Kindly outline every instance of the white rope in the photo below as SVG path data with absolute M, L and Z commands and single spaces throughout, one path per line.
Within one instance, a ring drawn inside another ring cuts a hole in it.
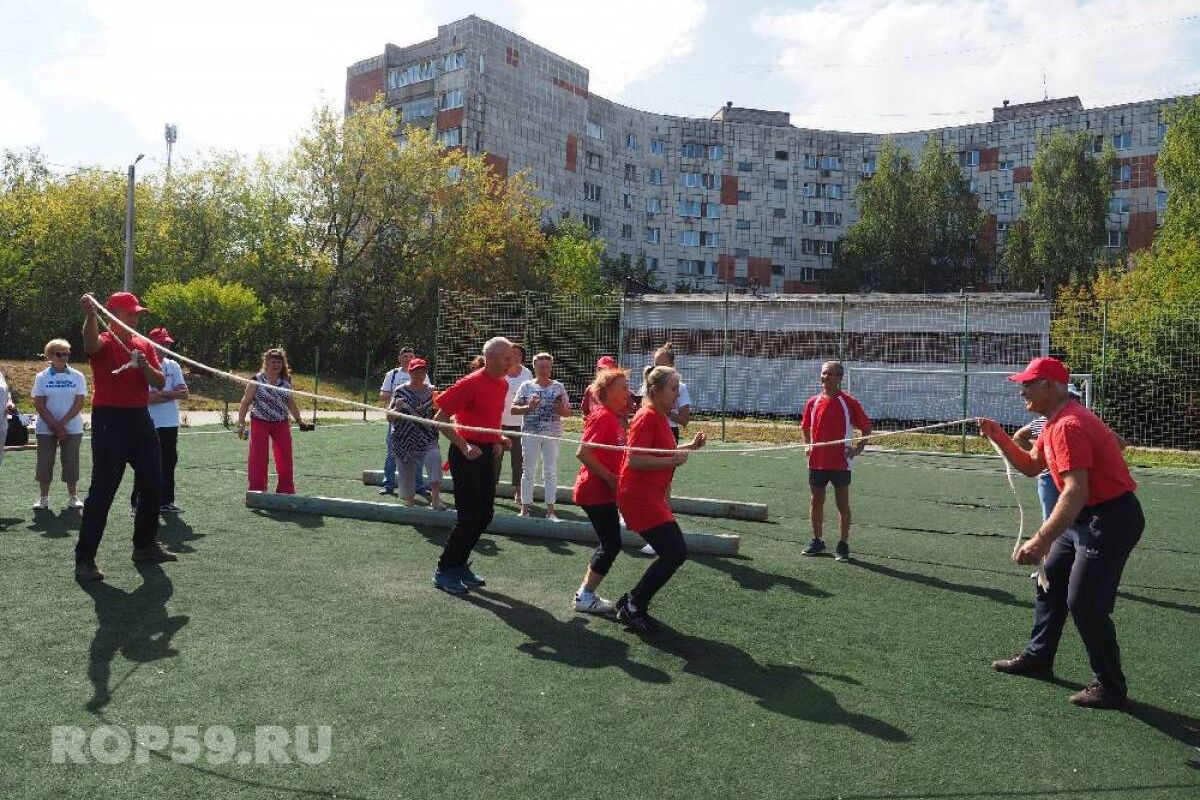
M 1004 464 L 1005 468 L 1007 481 L 1012 491 L 1019 510 L 1019 525 L 1012 554 L 1015 557 L 1021 547 L 1025 532 L 1025 512 L 1014 479 L 1014 467 L 997 443 L 988 438 L 989 442 Z M 1045 569 L 1044 558 L 1039 562 L 1037 571 L 1030 576 L 1035 578 L 1043 591 L 1049 591 L 1049 581 Z

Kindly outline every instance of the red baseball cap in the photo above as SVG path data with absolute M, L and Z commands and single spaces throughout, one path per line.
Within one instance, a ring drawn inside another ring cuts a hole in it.
M 1036 357 L 1029 362 L 1026 370 L 1008 377 L 1009 381 L 1020 383 L 1041 379 L 1047 379 L 1059 383 L 1068 384 L 1070 379 L 1068 371 L 1062 362 L 1052 357 Z
M 162 326 L 154 328 L 147 333 L 147 338 L 156 343 L 162 345 L 167 345 L 174 344 L 175 340 L 171 336 L 167 328 Z
M 116 292 L 109 296 L 105 304 L 106 308 L 111 311 L 123 311 L 140 313 L 149 311 L 149 309 L 142 306 L 137 296 L 132 293 L 126 292 Z
M 419 357 L 414 357 L 409 362 L 407 370 L 410 373 L 419 369 L 428 371 L 428 366 L 426 360 Z
M 610 356 L 606 355 L 599 358 L 596 364 L 596 369 L 614 369 L 618 367 L 616 360 Z

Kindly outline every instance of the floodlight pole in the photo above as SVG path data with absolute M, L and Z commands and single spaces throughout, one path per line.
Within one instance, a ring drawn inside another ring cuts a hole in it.
M 125 244 L 124 277 L 123 287 L 125 292 L 132 292 L 133 274 L 135 185 L 136 165 L 145 155 L 140 153 L 128 167 L 127 194 L 125 229 Z

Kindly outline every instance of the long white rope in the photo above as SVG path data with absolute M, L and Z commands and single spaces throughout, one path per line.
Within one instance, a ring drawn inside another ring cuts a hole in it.
M 1015 542 L 1012 553 L 1014 557 L 1020 549 L 1025 535 L 1025 511 L 1014 478 L 1014 467 L 997 443 L 988 438 L 989 442 L 1004 464 L 1005 468 L 1007 481 L 1012 491 L 1019 510 L 1019 524 Z M 1037 570 L 1031 577 L 1035 577 L 1043 591 L 1049 591 L 1049 581 L 1045 569 L 1044 558 L 1039 562 Z
M 273 386 L 239 376 L 199 362 L 177 353 L 156 342 L 146 339 L 150 345 L 165 355 L 208 373 L 244 385 L 251 385 L 285 394 L 343 405 L 361 410 L 385 413 L 389 419 L 400 419 L 438 428 L 508 437 L 519 437 L 561 442 L 593 448 L 651 455 L 676 455 L 678 450 L 633 447 L 586 442 L 566 437 L 439 422 L 433 420 L 351 400 L 312 393 L 297 389 Z M 866 435 L 816 443 L 796 443 L 774 446 L 747 448 L 727 448 L 715 447 L 695 452 L 733 455 L 788 450 L 808 450 L 818 447 L 852 444 L 863 440 L 910 434 L 974 422 L 973 417 L 894 431 L 884 431 Z M 114 323 L 131 335 L 141 336 L 137 331 L 121 322 L 93 297 L 88 295 L 96 309 Z

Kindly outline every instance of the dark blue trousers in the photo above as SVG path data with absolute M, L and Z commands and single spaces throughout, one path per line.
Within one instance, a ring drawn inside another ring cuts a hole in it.
M 1137 497 L 1130 492 L 1101 504 L 1085 507 L 1076 521 L 1052 546 L 1045 563 L 1050 590 L 1037 589 L 1034 627 L 1025 653 L 1030 657 L 1053 663 L 1068 614 L 1073 618 L 1087 652 L 1094 677 L 1111 690 L 1124 694 L 1127 690 L 1125 677 L 1121 669 L 1119 649 L 1111 616 L 1123 568 L 1144 530 L 1144 516 Z

